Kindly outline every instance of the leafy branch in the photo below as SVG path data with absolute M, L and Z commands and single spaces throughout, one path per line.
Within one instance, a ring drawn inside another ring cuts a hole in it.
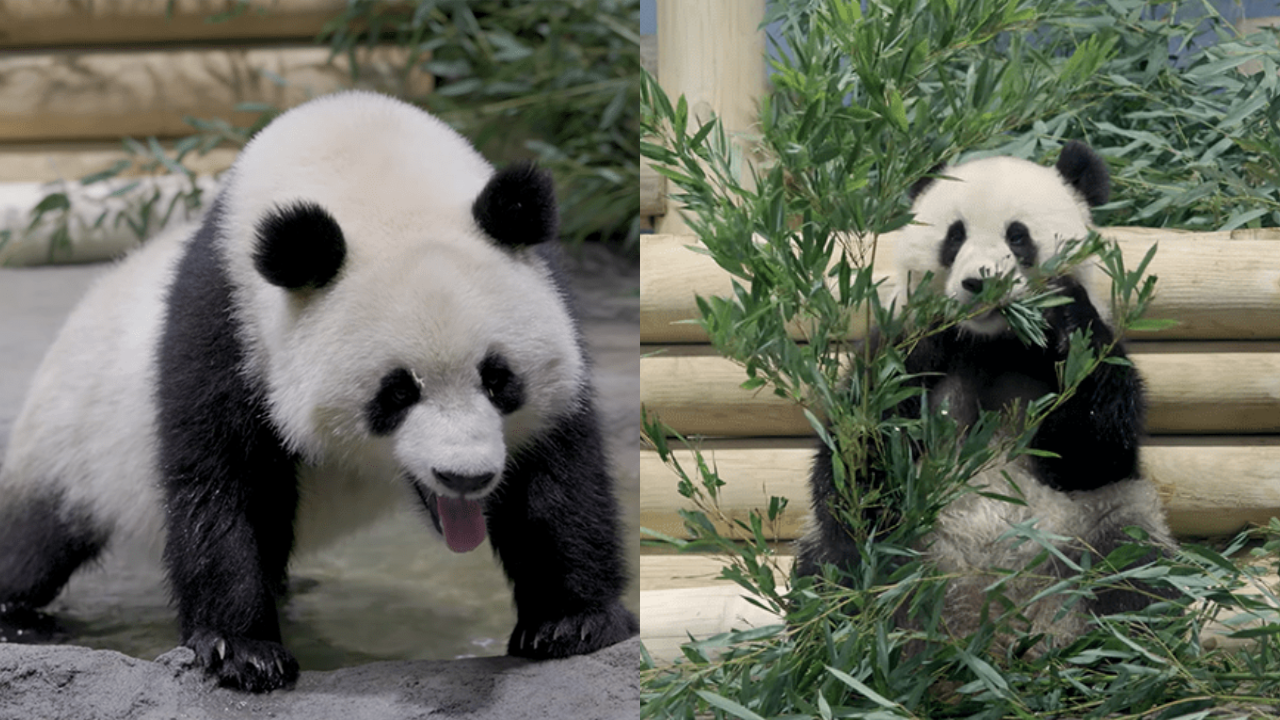
M 687 539 L 650 535 L 685 552 L 716 552 L 727 559 L 724 575 L 748 591 L 747 599 L 779 614 L 781 624 L 704 639 L 684 645 L 685 662 L 670 667 L 646 661 L 642 675 L 644 717 L 1206 717 L 1224 712 L 1267 715 L 1280 693 L 1279 623 L 1273 592 L 1257 598 L 1260 569 L 1231 559 L 1249 544 L 1263 543 L 1256 561 L 1274 564 L 1279 524 L 1218 550 L 1191 544 L 1173 561 L 1148 562 L 1140 536 L 1100 557 L 1067 557 L 1057 539 L 1030 523 L 1012 528 L 1008 540 L 1041 548 L 1030 568 L 993 572 L 984 620 L 970 637 L 954 637 L 945 621 L 947 580 L 920 555 L 919 544 L 945 506 L 967 492 L 1022 503 L 1016 484 L 1004 496 L 970 479 L 1028 448 L 1038 423 L 1072 397 L 1083 380 L 1114 359 L 1110 342 L 1097 348 L 1083 331 L 1070 337 L 1057 391 L 1005 416 L 985 412 L 964 431 L 940 413 L 901 418 L 895 409 L 922 392 L 904 363 L 915 344 L 961 321 L 999 310 L 1026 344 L 1046 343 L 1044 312 L 1063 302 L 1054 280 L 1096 259 L 1110 278 L 1114 336 L 1162 326 L 1143 317 L 1156 288 L 1147 272 L 1154 248 L 1130 270 L 1116 245 L 1093 236 L 1071 243 L 1010 299 L 1013 277 L 992 278 L 975 302 L 963 306 L 930 290 L 929 278 L 895 301 L 874 267 L 881 239 L 913 220 L 904 198 L 909 185 L 967 149 L 999 149 L 1038 159 L 1080 128 L 1119 172 L 1121 192 L 1151 167 L 1140 148 L 1097 142 L 1103 122 L 1134 129 L 1145 120 L 1135 106 L 1121 106 L 1113 88 L 1174 82 L 1178 64 L 1197 69 L 1245 46 L 1228 44 L 1183 59 L 1167 57 L 1168 39 L 1190 26 L 1175 13 L 1152 20 L 1141 3 L 1113 0 L 1104 7 L 1017 0 L 886 0 L 870 3 L 798 0 L 769 6 L 779 29 L 772 65 L 773 93 L 761 100 L 758 136 L 732 136 L 713 118 L 694 120 L 683 98 L 669 99 L 650 77 L 641 82 L 642 156 L 670 181 L 704 252 L 732 277 L 729 295 L 697 299 L 700 321 L 716 350 L 743 366 L 745 389 L 766 389 L 801 406 L 817 437 L 830 448 L 838 492 L 832 510 L 843 518 L 862 560 L 852 573 L 798 579 L 788 588 L 778 586 L 777 525 L 785 500 L 733 520 L 718 505 L 726 478 L 693 447 L 694 468 L 678 463 L 667 441 L 685 442 L 654 416 L 644 416 L 645 443 L 672 467 L 692 508 L 682 512 Z M 1040 642 L 1005 591 L 1021 583 L 1047 583 L 1049 562 L 1075 571 L 1044 588 L 1068 608 L 1109 589 L 1167 582 L 1181 594 L 1137 612 L 1101 618 L 1074 643 L 1026 653 Z M 1269 124 L 1268 80 L 1230 75 L 1230 82 L 1170 111 L 1190 142 L 1202 142 L 1212 130 L 1233 141 Z M 1198 217 L 1207 198 L 1248 204 L 1236 185 L 1226 182 L 1195 194 L 1169 190 L 1160 199 L 1140 198 L 1140 219 Z M 1246 623 L 1237 635 L 1250 641 L 1247 651 L 1231 653 L 1203 644 L 1202 630 L 1214 620 Z M 1214 103 L 1235 108 L 1211 124 L 1183 122 Z M 870 488 L 852 480 L 874 470 L 889 480 Z M 1087 119 L 1079 108 L 1107 109 L 1109 116 Z M 1244 209 L 1244 225 L 1271 217 Z M 1113 218 L 1136 203 L 1107 206 Z M 1133 62 L 1140 45 L 1147 63 Z

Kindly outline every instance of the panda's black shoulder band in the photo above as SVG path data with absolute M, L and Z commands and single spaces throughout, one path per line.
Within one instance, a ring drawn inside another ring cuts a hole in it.
M 314 202 L 302 201 L 274 207 L 257 222 L 254 260 L 256 269 L 270 283 L 291 290 L 323 287 L 337 275 L 345 260 L 346 244 L 342 230 L 330 213 Z
M 558 230 L 558 218 L 553 181 L 550 174 L 529 163 L 520 163 L 508 167 L 494 174 L 474 202 L 472 208 L 473 217 L 482 230 L 501 245 L 516 247 L 538 244 L 556 238 Z

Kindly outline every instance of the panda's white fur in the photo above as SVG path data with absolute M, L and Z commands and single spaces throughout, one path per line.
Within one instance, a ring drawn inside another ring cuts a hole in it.
M 548 240 L 555 232 L 554 202 L 546 176 L 527 166 L 496 172 L 468 143 L 437 119 L 398 100 L 354 91 L 315 100 L 280 116 L 246 145 L 201 224 L 169 231 L 130 255 L 91 289 L 50 348 L 14 427 L 0 482 L 0 541 L 0 614 L 47 603 L 77 566 L 125 535 L 163 543 L 186 642 L 224 684 L 262 691 L 292 682 L 297 667 L 279 643 L 271 597 L 290 550 L 314 548 L 383 514 L 400 500 L 420 500 L 455 550 L 470 550 L 487 532 L 515 587 L 520 620 L 509 650 L 536 657 L 589 651 L 634 633 L 637 621 L 618 603 L 622 578 L 616 511 L 595 418 L 587 364 Z M 257 569 L 235 554 L 257 555 Z
M 134 252 L 94 283 L 64 324 L 36 372 L 25 401 L 15 421 L 0 474 L 0 503 L 11 504 L 34 492 L 43 492 L 48 478 L 79 478 L 58 486 L 69 506 L 94 507 L 104 520 L 125 534 L 159 546 L 163 529 L 162 499 L 155 466 L 154 350 L 165 309 L 166 285 L 190 227 L 180 227 L 158 236 L 141 251 Z
M 1060 460 L 1023 456 L 1011 463 L 995 462 L 970 479 L 970 487 L 1024 500 L 1024 505 L 968 492 L 943 510 L 921 550 L 948 577 L 946 625 L 958 635 L 974 631 L 999 571 L 1027 567 L 1045 548 L 1016 536 L 1015 526 L 1035 524 L 1070 558 L 1088 552 L 1100 557 L 1130 539 L 1125 530 L 1133 525 L 1147 534 L 1155 556 L 1176 547 L 1154 487 L 1141 473 L 1136 456 L 1144 408 L 1142 383 L 1131 366 L 1105 364 L 1038 430 L 1031 446 L 1060 454 Z M 1090 228 L 1090 207 L 1106 201 L 1110 187 L 1104 164 L 1088 147 L 1071 142 L 1055 168 L 996 156 L 944 169 L 915 189 L 914 221 L 895 241 L 896 282 L 903 299 L 931 273 L 933 290 L 968 303 L 985 278 L 1013 273 L 1013 294 L 1022 293 L 1041 262 L 1060 251 L 1067 241 L 1084 239 Z M 1065 358 L 1070 332 L 1090 328 L 1094 350 L 1103 353 L 1112 337 L 1108 299 L 1105 275 L 1095 263 L 1086 263 L 1055 284 L 1072 302 L 1047 313 L 1049 348 L 1028 348 L 1014 338 L 1001 313 L 994 311 L 928 337 L 908 353 L 905 366 L 927 393 L 898 407 L 907 418 L 925 412 L 950 414 L 964 428 L 977 420 L 979 410 L 1003 411 L 1058 391 L 1055 364 Z M 1027 630 L 1065 641 L 1081 632 L 1092 613 L 1103 614 L 1140 607 L 1167 590 L 1111 591 L 1064 614 L 1059 595 L 1028 604 L 1029 599 L 1071 571 L 1053 560 L 1039 569 L 1043 579 L 1004 588 L 1025 618 Z M 827 562 L 849 569 L 859 563 L 859 548 L 832 513 L 832 504 L 842 502 L 833 486 L 830 449 L 820 447 L 811 478 L 814 520 L 799 546 L 798 573 L 816 575 Z M 874 485 L 887 480 L 880 469 L 855 480 Z M 1105 351 L 1124 358 L 1122 346 Z
M 926 273 L 933 272 L 933 289 L 965 302 L 974 296 L 960 284 L 967 278 L 1004 275 L 1020 267 L 1006 242 L 1005 234 L 1010 218 L 1020 220 L 1037 240 L 1043 259 L 1061 252 L 1067 241 L 1085 239 L 1091 226 L 1089 207 L 1084 198 L 1070 187 L 1056 169 L 1010 157 L 998 156 L 971 161 L 944 170 L 945 176 L 927 184 L 914 199 L 914 222 L 903 229 L 895 243 L 898 291 L 904 294 L 919 284 Z M 938 232 L 963 218 L 969 234 L 951 266 L 945 268 L 938 259 Z M 1077 278 L 1088 288 L 1091 298 L 1108 298 L 1105 274 L 1092 261 L 1077 269 Z M 971 332 L 993 336 L 1008 327 L 999 312 L 966 321 L 966 326 Z M 1110 320 L 1110 303 L 1093 303 L 1105 322 Z M 1024 272 L 1014 276 L 1014 294 L 1025 288 Z

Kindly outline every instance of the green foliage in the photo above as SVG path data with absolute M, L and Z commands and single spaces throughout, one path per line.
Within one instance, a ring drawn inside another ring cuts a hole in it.
M 761 101 L 759 131 L 748 149 L 714 120 L 696 125 L 683 98 L 669 99 L 649 77 L 642 84 L 643 156 L 668 178 L 706 252 L 734 278 L 729 296 L 697 299 L 701 322 L 718 351 L 744 366 L 746 388 L 765 388 L 802 406 L 816 434 L 831 450 L 839 496 L 834 505 L 859 546 L 862 561 L 854 573 L 778 583 L 777 527 L 785 500 L 737 520 L 720 511 L 718 497 L 726 482 L 699 452 L 692 468 L 682 467 L 669 446 L 670 429 L 645 414 L 644 439 L 675 471 L 693 509 L 682 511 L 688 541 L 649 533 L 653 541 L 686 552 L 719 553 L 728 561 L 723 574 L 747 590 L 746 599 L 781 616 L 777 625 L 697 640 L 683 646 L 684 660 L 673 667 L 644 661 L 642 716 L 655 718 L 1198 717 L 1271 713 L 1280 694 L 1275 597 L 1260 577 L 1267 569 L 1235 562 L 1249 536 L 1221 551 L 1191 545 L 1173 561 L 1145 562 L 1141 536 L 1104 557 L 1075 561 L 1034 524 L 1012 528 L 1008 538 L 1044 549 L 1030 567 L 993 577 L 986 616 L 974 635 L 952 638 L 944 621 L 946 580 L 916 550 L 944 507 L 964 493 L 992 491 L 968 485 L 981 469 L 1025 453 L 1038 422 L 1072 396 L 1080 382 L 1109 359 L 1077 331 L 1059 368 L 1061 389 L 1022 408 L 1022 435 L 1006 438 L 1011 416 L 985 415 L 963 433 L 946 417 L 903 418 L 892 414 L 900 402 L 921 392 L 905 373 L 905 356 L 925 335 L 998 308 L 1025 343 L 1044 343 L 1043 310 L 1063 301 L 1052 280 L 1096 256 L 1113 280 L 1112 313 L 1118 331 L 1160 325 L 1142 318 L 1156 283 L 1145 274 L 1151 253 L 1129 269 L 1115 244 L 1093 236 L 1067 246 L 1015 302 L 1005 299 L 1013 278 L 997 278 L 968 306 L 930 292 L 926 279 L 904 304 L 887 302 L 871 270 L 880 237 L 912 221 L 904 198 L 909 184 L 967 148 L 1054 147 L 1072 136 L 1054 113 L 1073 113 L 1097 96 L 1098 78 L 1129 52 L 1130 2 L 1089 7 L 1113 21 L 1084 18 L 1079 8 L 1045 0 L 885 0 L 799 0 L 769 6 L 785 41 L 773 62 L 773 93 Z M 1181 594 L 1141 612 L 1104 618 L 1076 642 L 1056 647 L 1028 634 L 1005 589 L 1030 580 L 1070 606 L 1108 588 L 1168 584 Z M 1143 217 L 1198 217 L 1200 201 L 1265 205 L 1223 183 L 1210 194 L 1177 195 Z M 1200 641 L 1204 624 L 1228 612 L 1253 644 L 1239 654 L 1210 649 Z M 1123 158 L 1121 193 L 1149 167 L 1133 149 L 1101 146 L 1103 156 Z M 1272 525 L 1255 561 L 1274 564 L 1279 525 Z M 878 329 L 883 342 L 848 345 L 850 330 Z M 889 479 L 880 489 L 850 482 L 873 469 Z M 1257 108 L 1218 131 L 1268 122 Z M 1050 585 L 1049 562 L 1074 568 L 1077 574 Z M 1219 91 L 1214 102 L 1234 103 Z
M 358 47 L 388 40 L 411 51 L 411 61 L 437 77 L 441 84 L 429 95 L 413 99 L 457 127 L 492 155 L 533 157 L 555 174 L 563 212 L 562 231 L 571 240 L 606 239 L 634 247 L 639 234 L 638 165 L 639 0 L 415 0 L 401 4 L 358 0 L 328 25 L 323 36 L 335 53 L 349 53 L 354 67 Z
M 561 210 L 561 235 L 568 241 L 604 240 L 634 252 L 639 234 L 638 166 L 639 0 L 417 0 L 401 3 L 354 0 L 326 26 L 319 40 L 350 60 L 353 81 L 360 76 L 360 48 L 391 43 L 409 50 L 404 73 L 416 66 L 438 77 L 438 88 L 423 97 L 408 98 L 445 119 L 498 162 L 532 158 L 555 175 Z M 205 199 L 184 159 L 220 146 L 240 147 L 279 113 L 279 108 L 264 103 L 243 103 L 235 111 L 257 115 L 246 127 L 221 118 L 186 118 L 195 131 L 167 152 L 155 139 L 123 141 L 132 158 L 81 180 L 84 184 L 111 182 L 110 202 L 99 208 L 98 200 L 62 186 L 54 187 L 32 212 L 30 227 L 0 230 L 0 250 L 17 236 L 50 237 L 49 260 L 54 260 L 84 229 L 77 216 L 95 217 L 89 228 L 126 226 L 142 240 L 182 210 L 186 217 L 198 212 Z M 147 178 L 120 179 L 129 171 L 171 173 L 191 181 L 181 187 L 159 187 Z M 210 21 L 222 22 L 251 11 L 246 0 L 239 0 Z M 286 81 L 263 70 L 263 75 L 279 85 Z
M 1280 49 L 1275 28 L 1242 37 L 1211 3 L 1200 1 L 1154 4 L 1137 0 L 1110 0 L 1065 11 L 1037 28 L 1037 45 L 1046 53 L 1066 57 L 1083 40 L 1109 47 L 1108 58 L 1079 90 L 1028 125 L 984 145 L 993 153 L 1036 159 L 1053 154 L 1066 139 L 1085 139 L 1100 151 L 1112 169 L 1115 201 L 1096 212 L 1098 223 L 1207 230 L 1280 226 L 1280 90 L 1277 86 L 1277 59 Z

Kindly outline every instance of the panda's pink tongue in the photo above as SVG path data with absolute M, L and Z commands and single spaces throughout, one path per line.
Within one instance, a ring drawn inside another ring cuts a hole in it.
M 486 532 L 485 520 L 482 507 L 478 502 L 462 499 L 437 496 L 439 517 L 448 547 L 454 552 L 463 553 L 473 550 L 484 540 Z

